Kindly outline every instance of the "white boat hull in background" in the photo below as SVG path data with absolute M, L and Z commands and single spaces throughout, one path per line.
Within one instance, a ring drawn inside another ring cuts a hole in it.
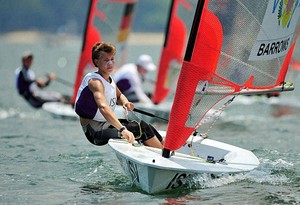
M 148 112 L 154 115 L 167 120 L 169 119 L 170 111 L 172 106 L 172 102 L 164 102 L 162 103 L 157 105 L 153 104 L 141 103 L 134 103 L 135 107 L 146 112 Z M 154 117 L 149 117 L 149 116 L 138 113 L 135 113 L 138 117 L 149 123 L 153 123 L 158 122 L 163 123 L 167 123 L 166 121 L 158 119 Z
M 52 115 L 53 117 L 58 118 L 71 119 L 75 119 L 73 120 L 79 119 L 79 117 L 75 112 L 71 104 L 66 104 L 59 102 L 46 102 L 48 103 L 44 103 L 42 107 L 43 109 L 44 110 Z
M 42 107 L 46 112 L 50 113 L 53 117 L 57 118 L 70 119 L 79 119 L 79 117 L 76 113 L 72 105 L 70 104 L 66 104 L 59 102 L 46 102 L 48 103 L 44 103 Z M 118 118 L 121 119 L 126 119 L 126 113 L 122 106 L 116 106 L 115 111 L 114 111 Z
M 185 184 L 189 178 L 196 175 L 205 173 L 217 175 L 235 173 L 245 172 L 253 170 L 259 165 L 259 161 L 255 155 L 250 151 L 234 146 L 220 142 L 208 139 L 204 139 L 200 137 L 195 137 L 192 144 L 193 152 L 188 145 L 192 137 L 192 135 L 187 142 L 181 149 L 176 151 L 174 155 L 169 158 L 162 157 L 161 150 L 159 149 L 143 146 L 142 145 L 134 146 L 123 140 L 117 140 L 111 139 L 109 142 L 109 146 L 114 150 L 116 155 L 120 162 L 122 167 L 127 175 L 132 178 L 134 184 L 146 192 L 152 194 L 171 190 Z

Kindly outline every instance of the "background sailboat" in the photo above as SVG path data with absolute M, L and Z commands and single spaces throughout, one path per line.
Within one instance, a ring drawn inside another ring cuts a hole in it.
M 169 13 L 169 17 L 165 33 L 165 38 L 159 64 L 159 68 L 157 74 L 157 81 L 155 85 L 155 88 L 152 99 L 155 104 L 158 104 L 165 100 L 169 94 L 170 90 L 175 86 L 179 75 L 181 65 L 182 65 L 184 53 L 186 46 L 190 29 L 192 22 L 192 17 L 194 14 L 197 2 L 193 1 L 181 0 L 172 0 Z
M 169 190 L 180 186 L 186 182 L 187 177 L 202 173 L 218 174 L 244 172 L 254 169 L 259 165 L 259 161 L 252 152 L 233 146 L 198 136 L 196 130 L 199 129 L 205 135 L 208 130 L 207 124 L 201 124 L 201 121 L 208 111 L 219 102 L 232 95 L 264 93 L 293 90 L 292 86 L 284 83 L 287 69 L 290 62 L 295 44 L 295 31 L 299 23 L 299 16 L 300 12 L 298 1 L 288 4 L 284 1 L 249 1 L 199 0 L 198 3 L 190 36 L 179 78 L 167 130 L 162 157 L 160 150 L 143 146 L 133 146 L 124 141 L 110 140 L 109 144 L 114 151 L 126 173 L 131 177 L 134 183 L 148 193 L 154 193 Z M 227 12 L 225 16 L 221 15 L 223 13 L 221 9 L 224 4 L 228 4 L 231 12 Z
M 75 103 L 76 96 L 82 79 L 86 73 L 93 71 L 94 67 L 91 57 L 92 48 L 95 43 L 99 41 L 105 41 L 113 43 L 116 47 L 118 51 L 116 57 L 117 67 L 123 64 L 125 61 L 127 49 L 127 42 L 131 29 L 134 13 L 135 5 L 137 0 L 91 0 L 88 12 L 84 36 L 83 37 L 82 48 L 77 69 L 73 92 L 71 99 L 71 103 Z M 71 105 L 59 103 L 51 103 L 53 102 L 43 104 L 43 109 L 56 117 L 71 118 L 78 118 L 78 116 Z
M 183 60 L 184 53 L 187 43 L 188 37 L 192 24 L 192 20 L 196 7 L 197 2 L 193 0 L 170 0 L 170 6 L 168 19 L 165 30 L 163 47 L 160 56 L 156 80 L 153 93 L 152 100 L 155 103 L 152 105 L 140 103 L 136 103 L 134 107 L 147 111 L 163 118 L 168 119 L 170 113 L 170 109 L 172 105 L 176 86 L 180 70 Z M 148 118 L 143 115 L 143 119 L 152 122 L 156 121 L 155 118 Z

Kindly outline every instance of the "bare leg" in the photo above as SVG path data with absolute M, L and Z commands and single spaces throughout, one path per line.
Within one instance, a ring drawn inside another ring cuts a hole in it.
M 152 138 L 147 140 L 142 143 L 147 146 L 148 146 L 162 149 L 163 147 L 162 143 L 160 142 L 156 136 L 152 137 Z

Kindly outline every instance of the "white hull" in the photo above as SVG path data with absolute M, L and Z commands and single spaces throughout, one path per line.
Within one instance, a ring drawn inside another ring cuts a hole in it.
M 42 107 L 46 112 L 50 113 L 53 117 L 58 118 L 75 119 L 79 119 L 78 115 L 75 112 L 75 111 L 71 105 L 72 104 L 66 104 L 59 102 L 46 102 L 48 103 L 44 103 Z
M 161 157 L 161 150 L 154 148 L 142 146 L 134 146 L 122 140 L 115 140 L 111 139 L 109 142 L 109 146 L 114 150 L 116 155 L 120 162 L 122 167 L 127 175 L 131 177 L 135 185 L 139 187 L 147 193 L 156 193 L 170 190 L 178 187 L 185 183 L 189 176 L 206 173 L 220 175 L 220 174 L 246 172 L 255 169 L 259 164 L 257 157 L 250 151 L 227 144 L 208 139 L 204 139 L 200 137 L 196 137 L 193 141 L 193 154 L 187 144 L 175 152 L 175 155 L 168 158 Z M 213 158 L 213 162 L 206 159 Z

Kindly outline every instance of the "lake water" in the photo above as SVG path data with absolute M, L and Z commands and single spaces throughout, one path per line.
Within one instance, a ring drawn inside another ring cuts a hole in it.
M 36 110 L 30 107 L 15 91 L 14 71 L 21 63 L 20 57 L 23 51 L 28 49 L 34 52 L 35 60 L 32 69 L 39 75 L 44 75 L 50 71 L 56 72 L 60 77 L 73 82 L 81 44 L 81 38 L 62 39 L 58 40 L 52 37 L 45 39 L 30 39 L 26 42 L 1 36 L 0 41 L 0 84 L 1 88 L 0 97 L 0 182 L 0 204 L 152 204 L 283 204 L 300 204 L 300 198 L 300 135 L 300 107 L 278 106 L 273 106 L 260 100 L 249 105 L 241 104 L 233 102 L 209 134 L 210 138 L 231 144 L 251 150 L 259 159 L 261 163 L 258 168 L 248 173 L 222 177 L 213 179 L 204 175 L 194 179 L 190 186 L 167 194 L 149 195 L 134 186 L 131 181 L 124 173 L 112 150 L 107 146 L 100 147 L 94 146 L 87 141 L 82 131 L 78 121 L 55 119 L 42 110 Z M 131 44 L 129 50 L 128 59 L 132 62 L 139 53 L 150 53 L 157 62 L 160 51 L 159 45 L 143 45 Z M 280 96 L 285 103 L 292 102 L 299 106 L 300 83 L 295 81 L 296 90 Z M 50 88 L 70 95 L 73 89 L 54 81 Z M 165 125 L 156 123 L 157 128 L 165 129 Z

